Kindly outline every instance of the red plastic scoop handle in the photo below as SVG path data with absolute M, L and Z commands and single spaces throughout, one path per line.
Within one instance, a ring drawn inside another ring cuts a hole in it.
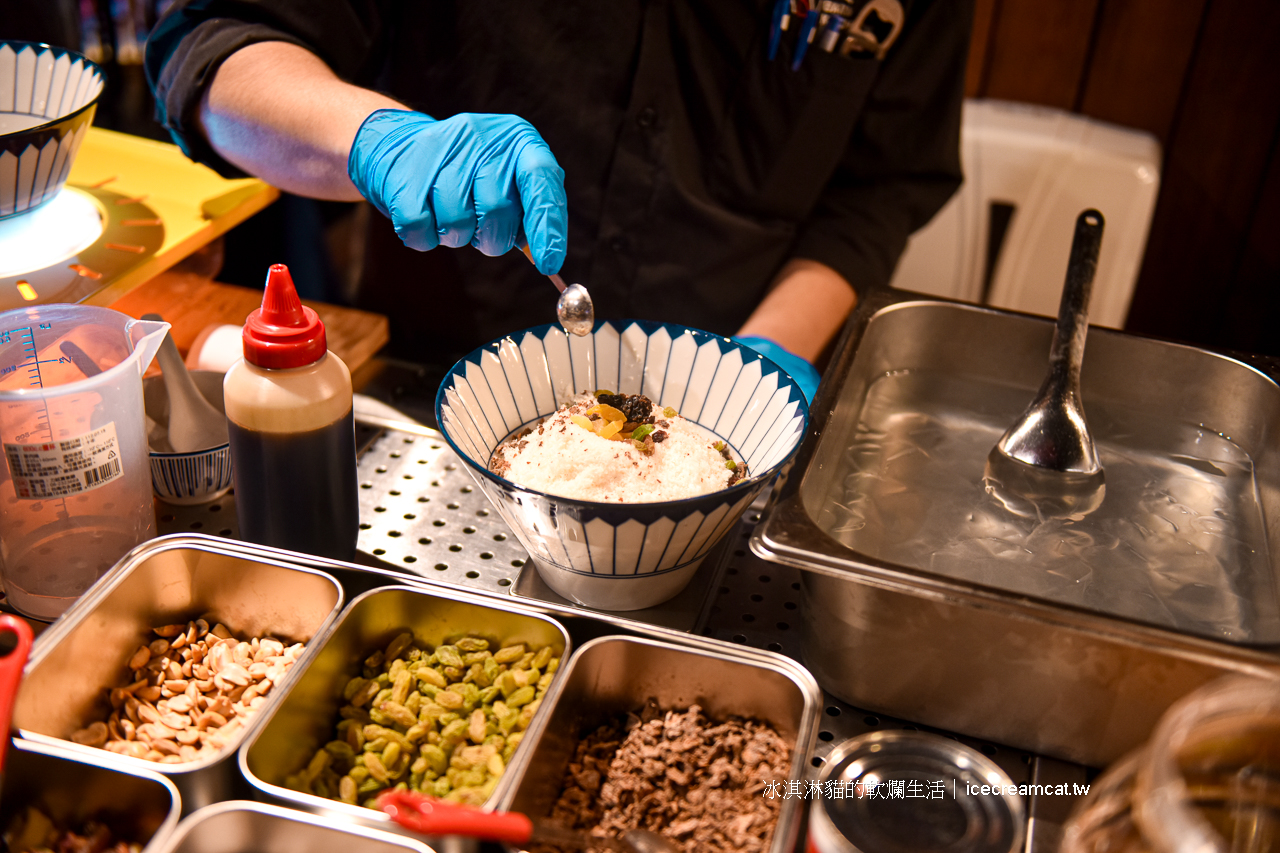
M 491 812 L 427 797 L 416 792 L 392 789 L 382 792 L 377 799 L 379 808 L 402 826 L 421 834 L 434 836 L 453 835 L 485 840 L 520 844 L 529 841 L 533 831 L 532 821 L 523 814 L 511 812 Z
M 11 633 L 16 636 L 16 645 L 8 654 L 0 658 L 0 769 L 3 768 L 9 742 L 9 731 L 12 712 L 18 688 L 33 640 L 33 632 L 29 625 L 21 618 L 4 613 L 0 618 L 0 634 Z

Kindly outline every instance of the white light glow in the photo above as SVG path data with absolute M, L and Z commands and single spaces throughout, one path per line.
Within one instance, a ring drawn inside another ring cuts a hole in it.
M 94 198 L 70 188 L 64 188 L 55 198 L 35 210 L 0 220 L 0 278 L 15 276 L 40 270 L 73 257 L 93 244 L 102 235 L 105 225 Z

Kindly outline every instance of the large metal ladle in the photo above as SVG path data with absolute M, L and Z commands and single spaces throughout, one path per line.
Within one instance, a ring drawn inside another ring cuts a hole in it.
M 1100 506 L 1105 490 L 1103 469 L 1087 425 L 1080 395 L 1080 374 L 1087 333 L 1087 308 L 1096 271 L 1104 223 L 1102 214 L 1090 208 L 1078 216 L 1056 325 L 1051 346 L 1049 368 L 1041 388 L 1027 409 L 1007 430 L 988 456 L 984 479 L 986 489 L 1017 515 L 1047 517 L 1081 517 Z

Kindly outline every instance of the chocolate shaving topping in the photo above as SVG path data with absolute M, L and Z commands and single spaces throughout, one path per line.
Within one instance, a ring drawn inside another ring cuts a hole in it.
M 592 731 L 578 743 L 565 776 L 562 791 L 550 815 L 555 824 L 611 836 L 636 827 L 660 832 L 685 851 L 724 851 L 728 853 L 762 853 L 767 849 L 781 800 L 765 796 L 766 784 L 786 778 L 791 751 L 779 735 L 765 723 L 733 717 L 719 723 L 709 720 L 696 704 L 683 711 L 662 711 L 652 701 L 638 714 L 629 714 Z

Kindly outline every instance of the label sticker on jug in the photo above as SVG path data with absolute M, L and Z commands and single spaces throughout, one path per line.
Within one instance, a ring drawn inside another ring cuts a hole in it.
M 82 436 L 48 442 L 17 444 L 4 443 L 4 449 L 17 497 L 34 500 L 64 497 L 92 490 L 108 484 L 123 475 L 115 424 L 111 422 Z

